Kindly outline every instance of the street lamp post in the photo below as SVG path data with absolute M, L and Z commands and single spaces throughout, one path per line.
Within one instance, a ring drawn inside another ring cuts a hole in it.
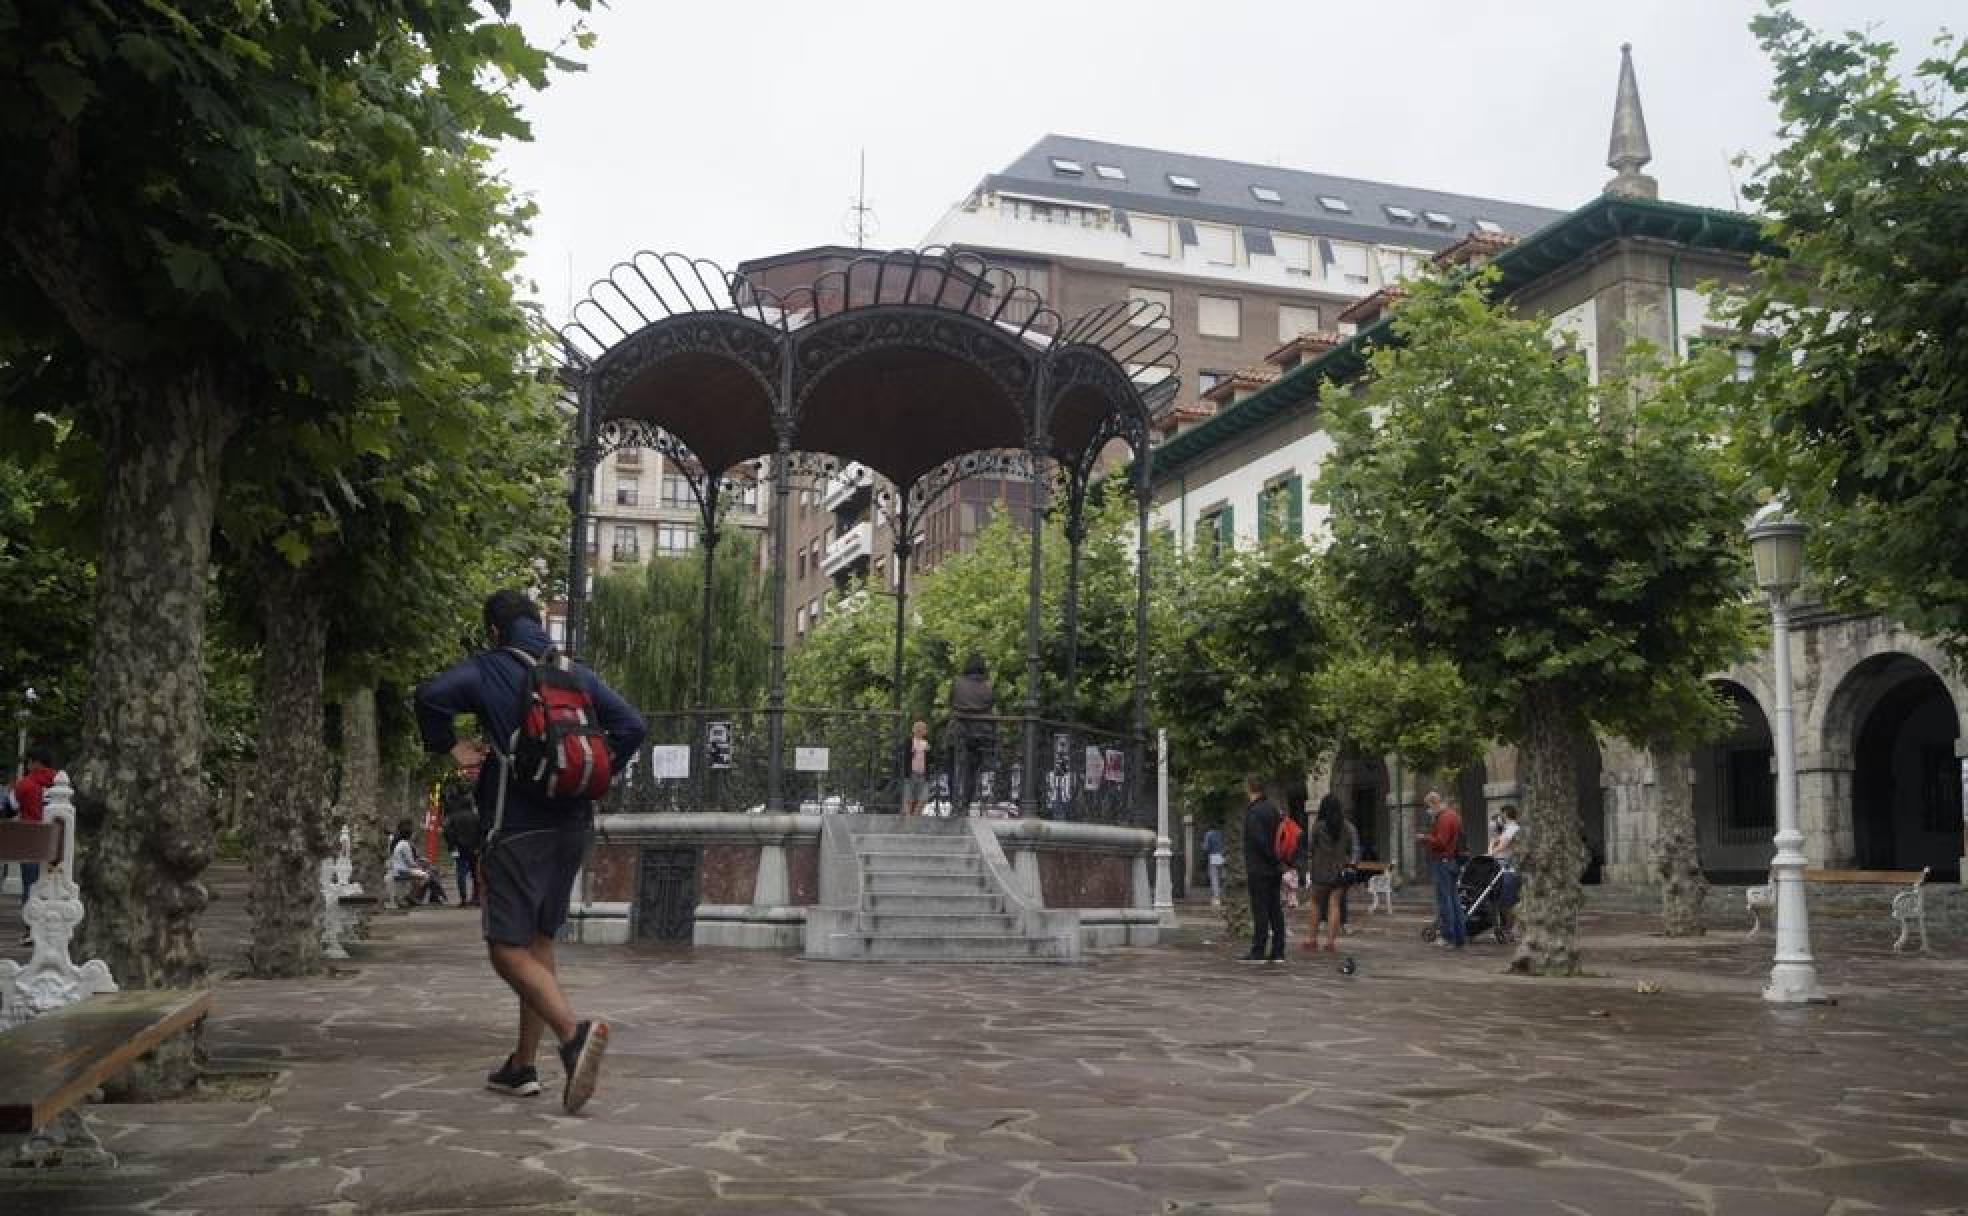
M 1763 999 L 1777 1003 L 1823 1002 L 1827 999 L 1820 985 L 1811 948 L 1803 872 L 1806 865 L 1799 816 L 1789 639 L 1790 597 L 1800 583 L 1806 526 L 1788 513 L 1780 502 L 1771 502 L 1753 517 L 1746 531 L 1753 558 L 1757 585 L 1769 598 L 1772 621 L 1772 646 L 1775 674 L 1775 714 L 1778 829 L 1774 839 L 1775 853 L 1771 867 L 1776 907 L 1775 958 Z

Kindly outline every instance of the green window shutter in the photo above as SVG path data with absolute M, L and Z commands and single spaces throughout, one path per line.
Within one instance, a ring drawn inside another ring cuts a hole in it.
M 1258 514 L 1257 525 L 1258 539 L 1261 544 L 1269 540 L 1276 534 L 1279 522 L 1276 486 L 1266 486 L 1260 492 L 1258 499 Z
M 1304 537 L 1303 509 L 1305 496 L 1302 477 L 1294 475 L 1285 483 L 1284 492 L 1287 496 L 1286 509 L 1286 525 L 1290 536 L 1301 541 Z
M 1234 508 L 1227 505 L 1222 511 L 1219 517 L 1219 543 L 1222 549 L 1226 551 L 1234 549 L 1235 543 Z

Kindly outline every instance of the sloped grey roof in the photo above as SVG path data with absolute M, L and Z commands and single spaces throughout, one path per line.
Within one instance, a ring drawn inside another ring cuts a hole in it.
M 1445 192 L 1048 134 L 1003 170 L 984 179 L 983 190 L 1037 193 L 1054 198 L 1212 222 L 1430 249 L 1444 248 L 1476 230 L 1476 219 L 1491 220 L 1508 232 L 1525 237 L 1568 213 L 1560 210 Z M 1269 187 L 1282 196 L 1282 204 L 1260 203 L 1251 192 L 1251 186 Z M 1317 200 L 1322 194 L 1342 199 L 1353 209 L 1347 215 L 1330 211 Z M 1404 207 L 1417 214 L 1413 224 L 1394 220 L 1384 209 L 1386 203 Z M 1117 166 L 1127 175 L 1124 182 L 1098 177 L 1095 164 Z M 1184 175 L 1200 184 L 1195 192 L 1172 189 L 1169 174 Z M 1082 166 L 1079 174 L 1057 172 L 1051 163 L 1053 157 L 1068 158 Z M 1434 210 L 1455 219 L 1452 228 L 1434 226 L 1420 216 Z

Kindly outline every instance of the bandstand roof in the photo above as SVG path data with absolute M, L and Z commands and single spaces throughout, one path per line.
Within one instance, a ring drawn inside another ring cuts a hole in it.
M 1156 305 L 1125 300 L 1068 321 L 1003 268 L 969 253 L 906 250 L 864 256 L 790 291 L 776 292 L 704 260 L 642 252 L 596 283 L 562 331 L 564 385 L 582 410 L 584 443 L 606 432 L 656 428 L 676 440 L 703 469 L 721 471 L 787 447 L 861 463 L 902 487 L 973 452 L 1008 449 L 1034 450 L 1076 471 L 1089 468 L 1098 451 L 1116 438 L 1145 455 L 1151 409 L 1177 385 L 1174 341 Z

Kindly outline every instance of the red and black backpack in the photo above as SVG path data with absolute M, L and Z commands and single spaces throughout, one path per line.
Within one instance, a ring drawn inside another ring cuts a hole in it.
M 599 725 L 593 700 L 569 659 L 552 649 L 538 659 L 520 648 L 506 648 L 527 665 L 527 676 L 521 694 L 517 726 L 506 745 L 507 779 L 545 800 L 596 800 L 606 794 L 612 775 L 605 730 Z

